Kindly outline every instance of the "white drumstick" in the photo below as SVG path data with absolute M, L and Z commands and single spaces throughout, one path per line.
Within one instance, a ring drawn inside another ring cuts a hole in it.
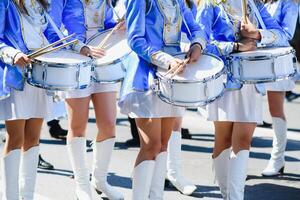
M 248 4 L 247 0 L 241 0 L 242 2 L 242 8 L 243 18 L 246 24 L 248 23 L 247 20 L 247 2 Z

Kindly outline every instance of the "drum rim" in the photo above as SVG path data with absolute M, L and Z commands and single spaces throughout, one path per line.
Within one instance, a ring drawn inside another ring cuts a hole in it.
M 278 81 L 291 80 L 291 78 L 292 78 L 297 74 L 297 70 L 295 69 L 296 70 L 292 73 L 287 75 L 279 76 L 275 78 L 271 78 L 257 79 L 242 80 L 238 78 L 233 76 L 233 78 L 242 84 L 254 84 L 269 83 L 273 83 Z
M 0 101 L 3 100 L 4 100 L 10 97 L 10 93 L 6 94 L 8 95 L 0 96 Z
M 208 77 L 196 80 L 182 80 L 167 78 L 163 76 L 160 72 L 156 72 L 156 75 L 159 81 L 161 80 L 170 81 L 178 83 L 188 83 L 186 84 L 193 83 L 204 83 L 214 79 L 218 78 L 223 75 L 228 73 L 224 63 L 222 59 L 215 55 L 210 53 L 204 53 L 201 55 L 207 55 L 213 57 L 222 62 L 223 66 L 221 70 L 217 73 L 213 75 L 209 76 Z M 183 54 L 187 54 L 182 52 L 182 53 L 173 54 L 173 56 L 181 55 Z
M 249 61 L 253 60 L 257 60 L 258 56 L 259 57 L 263 60 L 268 58 L 279 57 L 284 55 L 293 54 L 295 53 L 295 49 L 291 47 L 278 47 L 281 48 L 286 49 L 286 51 L 284 52 L 280 52 L 276 54 L 272 54 L 268 53 L 265 54 L 260 56 L 256 55 L 257 56 L 252 55 L 250 56 L 242 53 L 247 53 L 245 52 L 233 53 L 229 55 L 226 59 L 231 61 L 232 60 L 236 60 L 234 59 L 241 60 L 249 60 Z M 277 49 L 275 48 L 259 48 L 260 50 L 263 49 Z M 254 51 L 247 51 L 250 52 L 256 52 Z M 241 57 L 243 58 L 238 58 Z
M 194 102 L 192 103 L 176 101 L 172 101 L 167 97 L 160 91 L 157 92 L 158 97 L 163 101 L 166 103 L 170 104 L 174 106 L 176 106 L 188 108 L 195 108 L 208 105 L 209 104 L 222 97 L 226 91 L 226 87 L 224 83 L 223 85 L 223 88 L 221 93 L 218 95 L 212 98 L 208 99 L 205 101 Z
M 27 81 L 27 83 L 35 87 L 47 90 L 54 91 L 63 91 L 65 92 L 74 90 L 85 89 L 91 86 L 91 81 L 89 84 L 82 86 L 78 86 L 80 87 L 76 86 L 64 87 L 63 88 L 58 86 L 52 86 L 48 84 L 42 84 L 34 82 L 32 78 L 29 78 L 25 81 Z
M 109 65 L 116 64 L 120 62 L 126 57 L 127 57 L 132 53 L 132 49 L 130 47 L 130 51 L 123 56 L 113 61 L 103 63 L 99 64 L 96 63 L 97 58 L 96 60 L 94 57 L 93 62 L 94 66 L 95 64 L 95 68 L 98 67 L 106 66 Z M 100 35 L 104 34 L 112 30 L 114 28 L 109 28 L 111 29 L 108 29 L 104 31 L 94 34 L 92 37 L 87 40 L 86 44 L 89 45 L 89 43 Z
M 51 62 L 41 61 L 43 60 L 38 60 L 38 56 L 37 59 L 36 57 L 33 63 L 31 65 L 33 66 L 37 64 L 43 64 L 43 63 L 56 65 L 57 67 L 55 68 L 70 68 L 75 67 L 79 65 L 83 66 L 92 65 L 93 63 L 93 59 L 90 58 L 86 56 L 83 57 L 85 57 L 89 59 L 89 60 L 83 62 L 73 63 L 75 64 L 65 63 Z M 74 51 L 69 51 L 67 52 L 71 52 L 75 54 L 78 54 Z M 78 55 L 84 56 L 80 54 Z

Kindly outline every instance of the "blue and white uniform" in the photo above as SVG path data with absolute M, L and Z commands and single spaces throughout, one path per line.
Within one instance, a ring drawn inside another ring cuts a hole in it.
M 266 6 L 268 11 L 279 24 L 285 34 L 287 40 L 289 41 L 293 38 L 295 31 L 297 20 L 298 11 L 298 4 L 293 0 L 285 0 L 287 1 L 277 0 L 279 1 L 271 2 L 267 3 Z M 265 86 L 267 91 L 290 91 L 294 89 L 295 85 L 295 81 L 291 79 L 292 80 L 287 80 L 279 81 L 272 83 L 267 83 Z
M 111 6 L 107 0 L 71 0 L 74 2 L 67 2 L 70 0 L 52 0 L 52 10 L 50 13 L 58 27 L 60 27 L 71 19 L 75 22 L 68 27 L 65 27 L 69 34 L 76 33 L 76 37 L 82 42 L 78 46 L 79 51 L 84 44 L 94 35 L 114 27 L 116 24 L 114 17 L 113 11 Z M 118 88 L 116 84 L 109 84 L 95 83 L 93 82 L 89 88 L 71 91 L 66 93 L 66 98 L 82 98 L 90 96 L 91 94 L 105 92 L 116 92 Z M 64 11 L 65 6 L 76 8 L 76 11 L 71 14 L 73 15 L 67 15 Z M 76 19 L 76 21 L 73 20 Z
M 127 12 L 126 17 L 128 41 L 129 45 L 136 54 L 133 54 L 127 69 L 127 74 L 124 81 L 119 105 L 122 113 L 127 114 L 133 118 L 151 118 L 178 117 L 182 115 L 184 109 L 170 105 L 161 101 L 157 95 L 150 89 L 156 77 L 156 73 L 159 68 L 168 70 L 170 62 L 174 59 L 171 55 L 180 51 L 181 31 L 185 32 L 192 43 L 200 43 L 205 49 L 206 43 L 206 35 L 194 20 L 193 15 L 182 0 L 143 0 L 139 1 L 131 0 L 127 0 L 126 3 Z
M 224 1 L 218 0 L 214 1 L 210 0 L 205 0 L 197 15 L 197 21 L 206 31 L 210 38 L 210 42 L 205 51 L 212 53 L 221 57 L 227 66 L 226 57 L 232 53 L 233 51 L 234 42 L 239 40 L 240 23 L 242 18 L 242 8 L 241 1 L 231 0 Z M 223 96 L 208 106 L 208 120 L 213 121 L 247 122 L 260 123 L 262 122 L 262 94 L 264 91 L 263 85 L 242 85 L 228 76 L 227 85 L 226 83 L 227 90 Z M 263 21 L 266 26 L 267 30 L 259 29 L 262 37 L 260 44 L 263 46 L 287 46 L 289 45 L 285 35 L 278 23 L 271 17 L 263 3 L 257 0 L 253 0 Z M 259 28 L 262 27 L 253 8 L 248 5 L 249 20 Z
M 2 0 L 0 4 L 0 64 L 4 71 L 4 75 L 2 80 L 5 92 L 10 92 L 10 97 L 1 101 L 0 102 L 0 120 L 11 120 L 37 118 L 46 118 L 51 109 L 52 101 L 52 97 L 48 96 L 45 90 L 37 88 L 25 83 L 23 75 L 23 69 L 13 65 L 14 58 L 19 52 L 28 53 L 49 44 L 50 39 L 49 33 L 53 31 L 45 15 L 45 11 L 40 4 L 36 1 L 25 0 L 24 3 L 29 15 L 22 14 L 12 0 Z

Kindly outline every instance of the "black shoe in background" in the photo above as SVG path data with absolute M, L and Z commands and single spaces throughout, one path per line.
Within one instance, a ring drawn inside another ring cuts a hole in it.
M 266 128 L 272 128 L 272 124 L 270 123 L 268 123 L 264 121 L 263 120 L 263 124 L 258 124 L 257 127 Z
M 185 128 L 182 128 L 181 130 L 182 138 L 185 139 L 192 139 L 192 135 L 190 134 L 189 129 Z
M 68 131 L 62 128 L 59 123 L 59 120 L 53 120 L 48 122 L 47 123 L 48 127 L 49 125 L 49 132 L 51 136 L 52 137 L 58 139 L 65 139 L 65 138 L 67 135 Z
M 39 156 L 38 167 L 39 169 L 52 170 L 54 169 L 54 166 L 50 163 L 44 160 L 41 156 L 40 154 Z
M 300 97 L 300 94 L 295 93 L 291 91 L 290 91 L 286 92 L 286 93 L 285 97 L 288 102 L 290 102 Z

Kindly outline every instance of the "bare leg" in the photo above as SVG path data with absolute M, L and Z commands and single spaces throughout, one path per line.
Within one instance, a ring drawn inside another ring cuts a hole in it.
M 230 148 L 231 146 L 231 142 L 233 127 L 233 122 L 214 122 L 215 128 L 215 140 L 213 152 L 213 158 L 215 158 L 219 156 L 224 150 Z
M 85 133 L 88 120 L 89 111 L 89 107 L 90 97 L 85 97 L 87 98 L 82 98 L 66 99 L 67 107 L 68 111 L 69 123 L 68 140 L 70 140 L 74 138 L 75 137 L 85 137 L 86 133 Z
M 154 160 L 157 154 L 161 151 L 162 147 L 161 142 L 162 138 L 161 137 L 161 124 L 162 120 L 158 118 L 154 118 L 150 119 L 146 118 L 137 118 L 136 121 L 140 137 L 141 148 L 137 157 L 135 165 L 136 167 L 140 163 L 145 160 Z
M 30 120 L 26 120 L 25 131 L 25 138 L 23 148 L 24 151 L 26 151 L 32 147 L 40 145 L 39 144 L 40 137 L 43 121 L 43 119 L 28 119 Z
M 5 124 L 6 124 L 7 136 L 5 145 L 4 150 L 4 155 L 6 155 L 11 151 L 17 149 L 21 149 L 23 145 L 24 141 L 25 129 L 25 125 L 26 121 L 24 120 L 15 120 L 11 121 L 6 121 Z
M 92 99 L 94 106 L 96 116 L 96 120 L 97 126 L 99 131 L 97 137 L 97 142 L 103 141 L 110 138 L 114 138 L 115 136 L 116 112 L 116 95 L 115 91 L 110 93 L 100 93 L 94 94 L 92 95 Z

